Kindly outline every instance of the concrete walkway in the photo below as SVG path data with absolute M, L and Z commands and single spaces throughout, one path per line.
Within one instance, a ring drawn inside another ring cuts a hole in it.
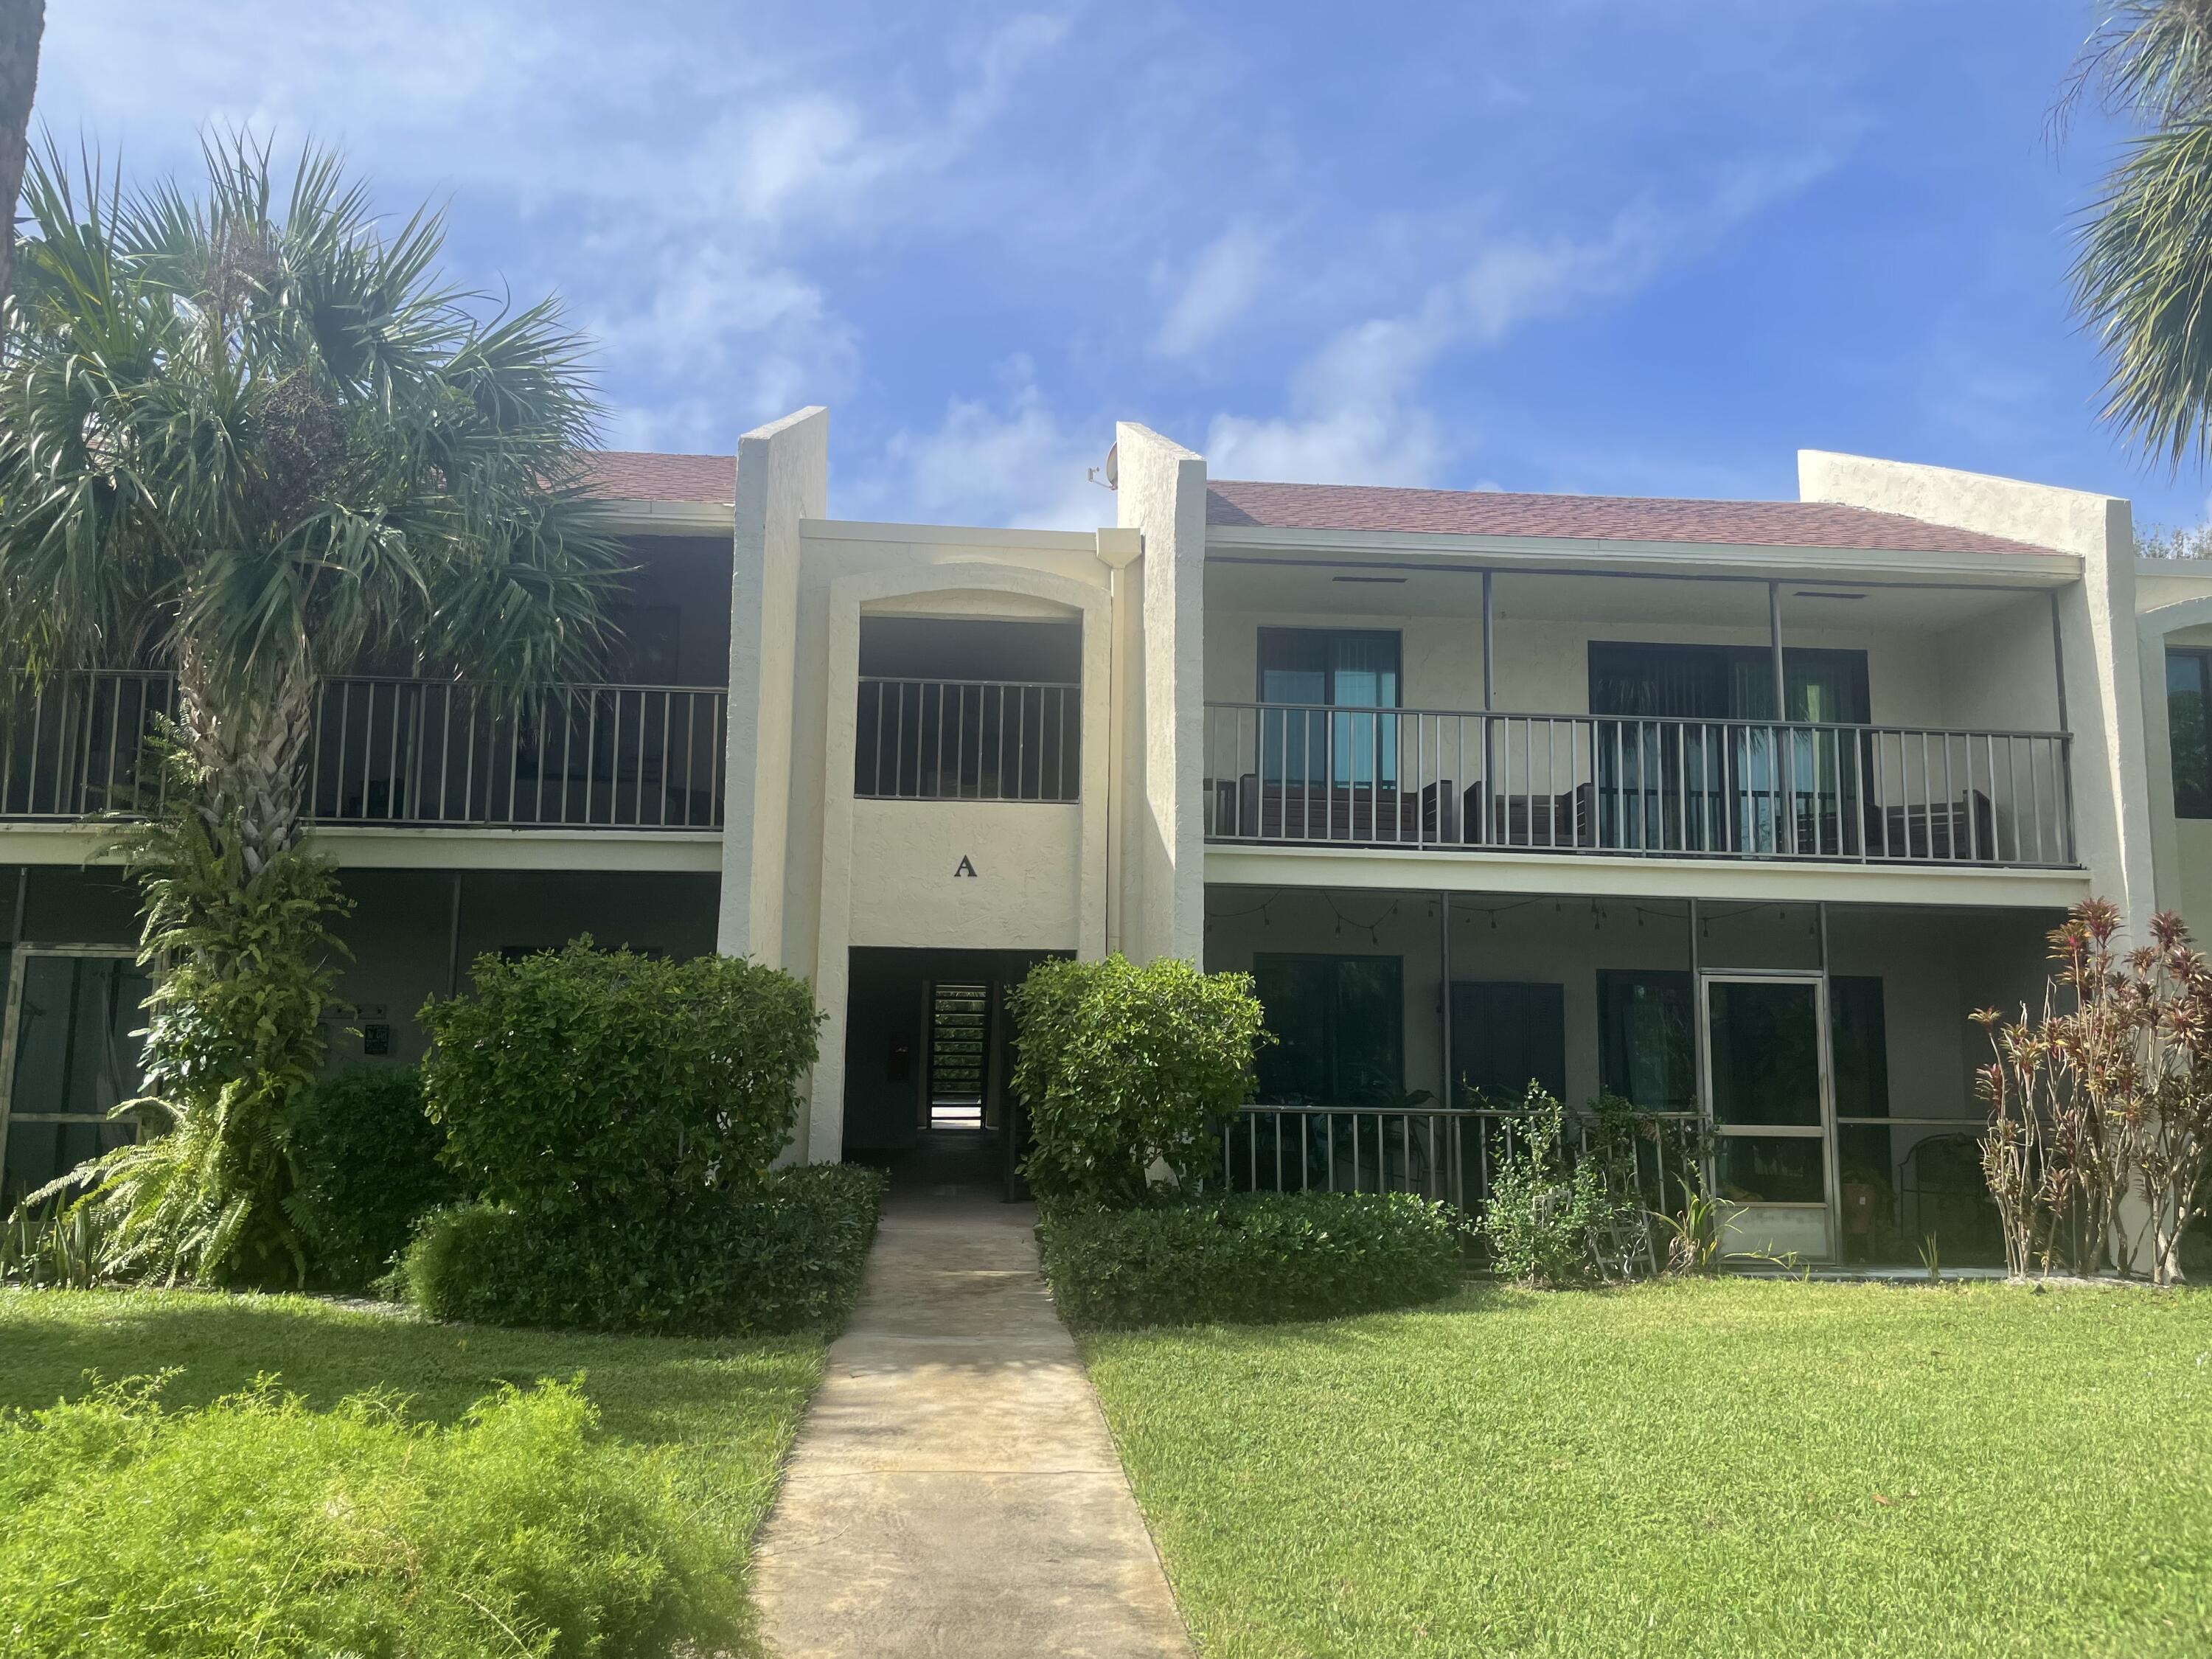
M 825 1380 L 803 1425 L 757 1556 L 756 1591 L 770 1650 L 788 1659 L 1060 1655 L 1103 1659 L 1190 1654 L 1187 1636 L 1073 1345 L 1038 1280 L 1032 1206 L 1000 1204 L 983 1174 L 946 1181 L 943 1164 L 894 1185 L 852 1324 L 830 1350 Z

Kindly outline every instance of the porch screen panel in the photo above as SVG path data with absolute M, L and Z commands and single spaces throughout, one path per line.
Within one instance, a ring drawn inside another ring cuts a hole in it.
M 1883 982 L 1879 976 L 1831 975 L 1829 988 L 1833 1095 L 1836 1115 L 1843 1119 L 1887 1116 L 1890 1110 Z
M 127 957 L 33 953 L 25 960 L 6 1134 L 4 1168 L 0 1168 L 0 1210 L 85 1159 L 134 1138 L 133 1124 L 107 1121 L 107 1110 L 141 1089 L 140 1041 L 131 1034 L 146 1023 L 142 1006 L 151 988 L 147 972 Z
M 1598 976 L 1601 1088 L 1644 1110 L 1686 1113 L 1697 1110 L 1694 1053 L 1692 982 L 1689 973 L 1662 970 L 1601 970 Z
M 1459 981 L 1453 984 L 1451 1042 L 1455 1106 L 1469 1103 L 1456 1094 L 1460 1089 L 1472 1090 L 1500 1108 L 1518 1105 L 1533 1079 L 1558 1101 L 1566 1098 L 1563 986 L 1552 982 Z
M 1261 1098 L 1272 1103 L 1365 1104 L 1394 1098 L 1404 1089 L 1402 960 L 1398 957 L 1263 953 L 1254 957 L 1253 974 L 1269 1030 L 1278 1035 L 1279 1044 L 1262 1050 L 1257 1064 Z

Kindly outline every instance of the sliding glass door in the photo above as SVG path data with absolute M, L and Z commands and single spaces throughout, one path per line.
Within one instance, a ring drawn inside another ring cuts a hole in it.
M 1593 715 L 1601 846 L 1626 850 L 1772 852 L 1798 846 L 1832 852 L 1843 847 L 1846 790 L 1853 788 L 1860 769 L 1844 757 L 1844 740 L 1810 731 L 1778 732 L 1771 653 L 1765 647 L 1593 641 L 1589 647 L 1589 706 Z M 1784 653 L 1785 707 L 1779 718 L 1793 725 L 1863 725 L 1869 717 L 1866 663 L 1863 652 L 1789 647 Z

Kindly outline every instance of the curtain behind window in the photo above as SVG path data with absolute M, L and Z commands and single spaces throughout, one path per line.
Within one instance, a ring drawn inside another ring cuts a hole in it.
M 1262 628 L 1258 634 L 1260 698 L 1262 703 L 1317 705 L 1349 710 L 1389 710 L 1399 707 L 1400 638 L 1395 631 Z M 1378 712 L 1330 714 L 1288 710 L 1262 713 L 1260 722 L 1260 770 L 1268 782 L 1390 788 L 1396 783 L 1397 720 Z

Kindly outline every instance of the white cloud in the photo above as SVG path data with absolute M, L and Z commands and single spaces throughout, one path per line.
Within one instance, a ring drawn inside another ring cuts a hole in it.
M 153 27 L 141 8 L 57 7 L 48 24 L 40 112 L 67 149 L 77 131 L 124 155 L 133 176 L 196 171 L 198 132 L 243 125 L 289 151 L 310 135 L 342 145 L 386 210 L 404 210 L 426 195 L 452 203 L 454 276 L 529 298 L 551 287 L 567 294 L 617 402 L 608 424 L 617 437 L 726 449 L 745 427 L 805 403 L 836 400 L 861 382 L 863 339 L 830 282 L 824 252 L 882 239 L 933 210 L 946 180 L 975 155 L 1035 65 L 1066 35 L 1066 18 L 1021 15 L 963 40 L 960 27 L 935 30 L 944 57 L 910 73 L 887 73 L 860 46 L 827 51 L 781 19 L 748 17 L 735 39 L 680 5 L 612 8 L 550 0 L 475 0 L 461 7 L 423 0 L 231 0 L 219 18 Z M 495 268 L 481 264 L 483 228 L 506 231 Z
M 1243 313 L 1260 293 L 1273 259 L 1278 237 L 1249 222 L 1232 226 L 1200 253 L 1153 340 L 1153 350 L 1165 356 L 1185 356 L 1210 343 Z
M 837 507 L 865 517 L 888 515 L 908 520 L 1087 530 L 1114 521 L 1113 497 L 1086 477 L 1087 469 L 1100 464 L 1110 438 L 1103 422 L 1096 428 L 1070 428 L 1048 407 L 1027 360 L 1017 358 L 1003 368 L 1006 393 L 998 402 L 953 398 L 939 424 L 926 430 L 900 430 L 885 444 L 884 464 L 866 483 L 841 494 Z
M 1824 173 L 1836 158 L 1825 152 L 1731 170 L 1704 202 L 1671 212 L 1640 198 L 1618 211 L 1601 232 L 1590 237 L 1498 235 L 1486 242 L 1457 277 L 1432 286 L 1410 312 L 1367 319 L 1337 333 L 1301 366 L 1290 382 L 1287 412 L 1267 419 L 1221 413 L 1211 422 L 1206 447 L 1215 476 L 1298 481 L 1416 485 L 1434 483 L 1466 447 L 1443 438 L 1439 422 L 1417 398 L 1421 382 L 1437 360 L 1453 349 L 1492 346 L 1528 322 L 1571 314 L 1588 305 L 1632 293 L 1668 265 L 1703 251 L 1741 221 Z

